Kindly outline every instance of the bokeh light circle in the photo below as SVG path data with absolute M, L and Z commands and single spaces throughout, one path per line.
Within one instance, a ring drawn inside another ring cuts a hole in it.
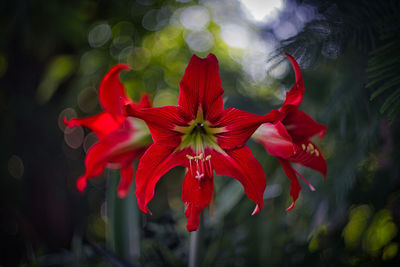
M 13 155 L 12 155 L 8 161 L 8 170 L 10 174 L 13 178 L 19 179 L 23 176 L 24 172 L 24 165 L 22 160 L 19 156 Z
M 111 37 L 111 28 L 108 24 L 104 23 L 103 23 L 92 28 L 89 33 L 88 38 L 89 45 L 94 48 L 100 47 L 104 45 Z

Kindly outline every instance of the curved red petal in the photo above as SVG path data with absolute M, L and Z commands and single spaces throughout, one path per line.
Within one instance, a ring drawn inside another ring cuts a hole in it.
M 290 194 L 292 198 L 293 202 L 292 203 L 287 209 L 287 211 L 292 210 L 290 209 L 294 208 L 295 203 L 298 198 L 299 193 L 301 189 L 301 186 L 299 182 L 297 177 L 296 172 L 294 169 L 287 160 L 279 158 L 277 158 L 280 163 L 282 166 L 287 176 L 290 180 Z
M 64 120 L 64 124 L 68 127 L 84 126 L 84 127 L 88 128 L 94 132 L 99 139 L 103 138 L 120 127 L 120 123 L 118 123 L 108 112 L 104 112 L 99 114 L 84 118 L 73 118 L 68 121 L 65 117 Z
M 243 186 L 248 197 L 257 204 L 253 214 L 257 213 L 263 207 L 263 196 L 266 185 L 266 179 L 264 171 L 261 165 L 254 157 L 250 149 L 246 146 L 239 149 L 229 150 L 224 154 L 214 151 L 211 158 L 212 164 L 217 174 L 229 176 L 238 180 Z
M 120 176 L 120 180 L 117 191 L 119 198 L 123 198 L 127 196 L 130 190 L 132 183 L 134 175 L 134 170 L 132 162 L 130 162 L 132 161 L 128 162 L 122 166 L 121 165 Z
M 258 115 L 248 112 L 233 108 L 227 108 L 229 109 L 224 109 L 217 123 L 216 123 L 211 126 L 218 128 L 223 128 L 223 132 L 218 134 L 217 137 L 218 144 L 224 149 L 232 149 L 239 148 L 245 145 L 247 141 L 256 130 L 262 123 L 274 121 L 282 119 L 282 114 L 277 111 L 273 111 L 266 115 Z
M 186 154 L 184 150 L 175 152 L 173 147 L 157 143 L 153 143 L 142 157 L 139 163 L 138 169 L 136 173 L 136 194 L 139 207 L 143 212 L 147 213 L 149 212 L 147 205 L 153 197 L 156 184 L 163 175 L 175 166 L 185 166 Z
M 206 58 L 202 59 L 194 55 L 192 57 L 185 71 L 185 73 L 180 83 L 180 90 L 178 102 L 178 106 L 182 108 L 187 115 L 191 116 L 191 120 L 196 117 L 198 108 L 202 108 L 205 119 L 212 122 L 216 120 L 223 108 L 223 101 L 222 96 L 223 92 L 219 71 L 218 61 L 214 54 L 209 54 Z
M 317 134 L 322 137 L 327 128 L 326 126 L 315 121 L 308 115 L 304 112 L 300 110 L 296 109 L 289 112 L 282 122 L 285 127 L 295 143 L 304 142 L 311 138 L 313 136 Z
M 130 161 L 136 156 L 136 151 L 141 149 L 139 148 L 132 148 L 130 141 L 133 133 L 129 131 L 122 130 L 120 131 L 115 131 L 105 137 L 107 138 L 102 139 L 97 143 L 92 146 L 88 151 L 85 158 L 85 173 L 78 182 L 78 188 L 81 192 L 86 185 L 86 179 L 94 178 L 100 175 L 109 163 L 117 163 L 122 166 L 125 162 Z
M 107 154 L 107 149 L 99 143 L 96 143 L 89 149 L 86 155 L 85 160 L 85 174 L 79 178 L 78 177 L 77 184 L 77 189 L 81 192 L 83 192 L 86 187 L 88 179 L 98 177 L 96 176 L 102 175 L 101 174 L 106 166 L 107 162 L 104 160 L 105 156 L 103 155 Z
M 185 115 L 179 107 L 169 106 L 160 107 L 154 108 L 147 108 L 143 109 L 137 108 L 131 105 L 125 106 L 127 115 L 136 117 L 141 119 L 145 121 L 148 126 L 152 136 L 154 142 L 165 143 L 169 144 L 172 146 L 177 146 L 181 141 L 181 137 L 183 135 L 175 130 L 177 126 L 187 126 L 188 118 L 185 118 Z
M 281 110 L 283 113 L 287 113 L 288 110 L 293 108 L 297 108 L 300 104 L 302 101 L 303 95 L 305 90 L 304 85 L 304 83 L 300 68 L 296 60 L 290 54 L 286 53 L 285 54 L 291 63 L 295 73 L 296 81 L 294 85 L 292 87 L 286 94 L 286 98 L 282 107 Z
M 325 178 L 327 174 L 327 164 L 325 159 L 322 153 L 316 145 L 312 142 L 308 140 L 308 141 L 301 143 L 297 144 L 297 150 L 296 154 L 289 158 L 290 161 L 297 163 L 310 168 L 321 173 Z
M 119 64 L 112 68 L 105 76 L 102 81 L 100 85 L 99 92 L 99 97 L 100 103 L 104 109 L 112 115 L 115 119 L 120 120 L 123 113 L 123 106 L 128 103 L 131 102 L 126 94 L 125 89 L 123 85 L 119 79 L 119 75 L 122 70 L 127 70 L 131 68 L 127 65 Z
M 138 103 L 136 103 L 132 101 L 125 101 L 125 105 L 122 107 L 123 111 L 122 113 L 126 116 L 126 105 L 130 106 L 131 109 L 150 108 L 152 105 L 152 101 L 150 95 L 147 93 L 143 93 L 142 92 L 141 97 Z
M 268 123 L 262 124 L 253 135 L 252 138 L 258 142 L 263 145 L 267 152 L 272 155 L 277 157 L 286 158 L 290 157 L 294 155 L 296 146 L 292 141 L 292 139 L 281 122 L 274 123 L 276 124 Z
M 141 108 L 150 108 L 152 105 L 152 101 L 150 95 L 146 93 L 142 93 L 140 100 L 138 104 Z
M 199 216 L 201 211 L 207 206 L 208 206 L 211 201 L 213 193 L 213 177 L 205 177 L 201 179 L 195 178 L 189 170 L 185 176 L 183 183 L 182 190 L 182 201 L 186 204 L 187 208 L 185 214 L 188 219 L 187 228 L 188 232 L 197 230 L 200 222 Z
M 79 192 L 83 193 L 87 185 L 87 179 L 89 179 L 85 176 L 81 176 L 81 178 L 80 176 L 76 182 L 76 185 Z
M 188 202 L 185 212 L 185 216 L 188 218 L 186 227 L 188 232 L 196 231 L 198 228 L 200 224 L 200 214 L 203 209 L 203 208 L 198 207 L 189 203 Z

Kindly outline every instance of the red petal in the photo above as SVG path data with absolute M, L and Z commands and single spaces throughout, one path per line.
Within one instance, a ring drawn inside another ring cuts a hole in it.
M 250 137 L 255 131 L 262 123 L 280 120 L 282 117 L 281 113 L 277 111 L 273 111 L 266 115 L 258 115 L 237 109 L 233 108 L 227 108 L 229 109 L 224 109 L 220 118 L 217 123 L 215 123 L 212 127 L 223 128 L 225 131 L 217 135 L 218 144 L 224 149 L 232 149 L 239 148 L 245 145 L 247 141 Z
M 263 196 L 266 185 L 266 179 L 264 171 L 261 165 L 254 157 L 250 149 L 246 146 L 239 149 L 225 151 L 228 154 L 224 154 L 214 151 L 211 160 L 214 168 L 217 174 L 229 176 L 238 180 L 243 186 L 248 197 L 257 204 L 253 214 L 257 213 L 263 207 Z
M 130 190 L 134 175 L 134 170 L 133 165 L 131 161 L 129 161 L 121 167 L 120 174 L 120 180 L 117 191 L 120 198 L 123 198 L 127 196 Z
M 83 193 L 87 185 L 87 179 L 89 179 L 85 176 L 80 176 L 82 177 L 79 177 L 76 183 L 77 188 L 79 192 Z
M 282 122 L 285 127 L 295 143 L 303 142 L 309 139 L 318 133 L 321 137 L 327 128 L 326 126 L 316 122 L 308 115 L 304 112 L 296 109 L 289 112 Z
M 131 105 L 128 105 L 125 107 L 127 115 L 136 117 L 144 120 L 148 126 L 150 130 L 154 142 L 163 142 L 168 144 L 172 146 L 177 146 L 181 142 L 181 138 L 182 134 L 176 131 L 175 130 L 176 126 L 187 126 L 188 118 L 185 118 L 180 107 L 168 106 L 154 108 L 138 109 Z
M 138 103 L 136 103 L 132 101 L 125 101 L 125 105 L 126 104 L 130 106 L 130 108 L 135 109 L 145 108 L 149 108 L 152 106 L 152 102 L 150 97 L 149 94 L 145 93 L 142 93 L 141 97 Z M 124 111 L 125 111 L 126 108 L 124 104 L 123 108 L 123 115 L 126 115 Z
M 302 76 L 300 68 L 297 62 L 292 56 L 287 53 L 284 54 L 287 56 L 291 63 L 295 73 L 296 81 L 294 85 L 292 87 L 286 94 L 286 98 L 281 110 L 283 113 L 287 113 L 288 110 L 295 107 L 298 107 L 302 101 L 303 95 L 305 90 Z
M 120 127 L 120 124 L 116 122 L 110 114 L 106 112 L 104 112 L 99 114 L 92 116 L 84 118 L 74 118 L 69 121 L 68 122 L 66 118 L 64 118 L 64 123 L 69 127 L 83 126 L 88 128 L 94 132 L 100 140 L 101 139 L 103 138 L 107 135 Z
M 113 132 L 106 137 L 95 144 L 89 149 L 85 159 L 85 164 L 86 170 L 84 175 L 80 178 L 79 178 L 77 186 L 80 191 L 83 191 L 86 185 L 86 179 L 94 178 L 100 175 L 108 164 L 109 163 L 117 163 L 120 165 L 124 165 L 127 161 L 131 162 L 134 157 L 136 157 L 136 151 L 140 151 L 142 148 L 133 149 L 130 141 L 134 133 L 121 129 L 123 130 Z
M 138 104 L 141 108 L 148 108 L 152 106 L 152 102 L 151 98 L 148 93 L 143 93 L 141 96 L 140 100 Z
M 222 87 L 219 72 L 218 62 L 216 58 L 213 54 L 209 54 L 205 60 L 193 55 L 185 71 L 185 73 L 180 83 L 180 90 L 178 102 L 178 106 L 182 108 L 187 115 L 191 116 L 191 120 L 196 117 L 198 108 L 202 108 L 205 119 L 212 122 L 216 120 L 223 108 L 223 102 L 222 95 L 224 91 Z
M 100 103 L 104 109 L 112 115 L 115 119 L 120 120 L 123 113 L 123 106 L 129 102 L 131 102 L 125 93 L 125 89 L 123 85 L 119 79 L 119 75 L 122 70 L 130 69 L 129 65 L 118 64 L 111 69 L 106 75 L 103 79 L 100 85 L 99 91 L 99 95 Z
M 184 179 L 182 189 L 182 201 L 186 204 L 187 208 L 185 214 L 188 219 L 187 228 L 188 232 L 197 230 L 200 222 L 199 217 L 200 213 L 211 201 L 213 193 L 213 177 L 205 177 L 199 180 L 192 175 L 190 171 L 188 171 Z
M 185 166 L 186 154 L 184 150 L 176 152 L 174 153 L 175 147 L 168 146 L 163 144 L 153 143 L 141 158 L 136 175 L 136 194 L 139 207 L 143 212 L 147 213 L 149 212 L 147 205 L 153 197 L 156 184 L 163 175 L 175 166 Z
M 196 231 L 198 228 L 200 224 L 200 214 L 203 209 L 189 203 L 188 202 L 185 212 L 185 216 L 188 218 L 187 225 L 186 227 L 188 232 Z
M 78 177 L 77 184 L 77 189 L 81 192 L 83 192 L 86 187 L 88 179 L 100 176 L 106 166 L 107 162 L 104 160 L 105 156 L 108 152 L 108 148 L 104 147 L 101 143 L 96 143 L 89 149 L 86 155 L 85 162 L 85 168 L 86 166 L 85 174 L 79 178 Z
M 260 126 L 252 137 L 258 142 L 262 144 L 269 154 L 279 157 L 283 158 L 287 158 L 294 155 L 296 146 L 292 141 L 292 139 L 281 122 L 277 122 L 276 124 L 268 123 L 263 124 Z
M 297 173 L 287 160 L 279 158 L 277 158 L 282 166 L 287 176 L 290 180 L 290 188 L 291 186 L 290 194 L 292 197 L 293 203 L 287 208 L 287 212 L 293 208 L 296 201 L 298 197 L 301 187 L 296 174 Z
M 326 161 L 322 153 L 316 145 L 310 141 L 305 142 L 297 145 L 297 151 L 295 155 L 289 158 L 290 161 L 303 165 L 319 172 L 325 177 L 326 177 L 327 173 L 327 166 Z M 312 149 L 308 148 L 310 144 L 312 145 Z M 313 151 L 315 152 L 310 152 Z

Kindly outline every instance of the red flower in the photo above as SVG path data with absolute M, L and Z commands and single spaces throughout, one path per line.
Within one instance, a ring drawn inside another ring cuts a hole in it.
M 85 160 L 86 173 L 77 180 L 77 187 L 79 191 L 83 192 L 87 183 L 87 179 L 96 177 L 100 175 L 106 167 L 120 168 L 121 178 L 118 188 L 118 196 L 122 198 L 128 194 L 134 174 L 132 161 L 141 157 L 148 146 L 152 143 L 150 133 L 146 125 L 142 120 L 130 117 L 123 116 L 123 106 L 129 103 L 132 105 L 143 108 L 151 106 L 150 98 L 144 94 L 138 104 L 132 102 L 125 93 L 124 85 L 119 81 L 120 71 L 129 69 L 129 66 L 120 64 L 113 67 L 101 82 L 99 90 L 99 97 L 100 103 L 105 111 L 99 114 L 85 118 L 75 118 L 68 121 L 64 118 L 64 123 L 69 127 L 83 126 L 92 130 L 98 137 L 99 141 L 88 150 Z
M 274 124 L 270 123 L 263 123 L 260 127 L 254 134 L 252 138 L 263 145 L 268 153 L 275 156 L 283 167 L 286 174 L 289 178 L 291 182 L 291 194 L 293 202 L 287 210 L 292 209 L 300 191 L 301 187 L 297 177 L 301 178 L 307 183 L 311 190 L 315 190 L 313 186 L 299 173 L 293 168 L 290 162 L 298 163 L 305 166 L 313 169 L 321 173 L 325 179 L 327 172 L 327 167 L 325 159 L 322 153 L 316 145 L 310 141 L 311 137 L 317 134 L 322 138 L 326 130 L 326 126 L 316 122 L 304 112 L 299 110 L 298 107 L 302 101 L 302 99 L 305 89 L 299 65 L 291 55 L 286 54 L 295 70 L 296 82 L 287 94 L 285 101 L 280 110 L 284 115 L 283 120 Z
M 156 183 L 167 171 L 176 166 L 182 166 L 187 168 L 187 172 L 183 182 L 182 199 L 187 207 L 185 214 L 188 219 L 187 230 L 192 232 L 198 228 L 200 212 L 210 203 L 213 193 L 213 171 L 221 175 L 230 176 L 240 181 L 244 187 L 247 196 L 257 204 L 253 214 L 257 213 L 263 207 L 263 194 L 266 184 L 265 174 L 262 167 L 245 144 L 248 139 L 262 123 L 277 121 L 283 117 L 277 110 L 266 115 L 257 115 L 233 108 L 224 109 L 222 96 L 223 92 L 218 67 L 218 61 L 214 55 L 210 54 L 207 58 L 202 59 L 194 55 L 191 59 L 180 84 L 180 92 L 177 106 L 169 106 L 145 109 L 138 109 L 130 105 L 126 106 L 128 114 L 143 119 L 149 127 L 154 142 L 140 160 L 136 178 L 136 193 L 140 209 L 145 213 L 149 212 L 147 205 L 153 197 Z

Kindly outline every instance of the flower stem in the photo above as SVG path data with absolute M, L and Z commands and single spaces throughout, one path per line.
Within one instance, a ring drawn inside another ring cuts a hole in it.
M 200 216 L 200 224 L 197 230 L 190 233 L 190 237 L 189 258 L 189 262 L 188 266 L 191 267 L 199 267 L 201 266 L 201 262 L 203 246 L 203 232 L 204 228 L 203 217 L 203 213 L 201 213 Z
M 107 177 L 107 190 L 106 195 L 108 219 L 106 235 L 107 244 L 110 250 L 116 254 L 121 259 L 134 265 L 138 264 L 140 253 L 140 218 L 133 190 L 124 198 L 122 199 L 117 196 L 117 190 L 119 178 L 119 173 L 114 170 L 108 170 Z

